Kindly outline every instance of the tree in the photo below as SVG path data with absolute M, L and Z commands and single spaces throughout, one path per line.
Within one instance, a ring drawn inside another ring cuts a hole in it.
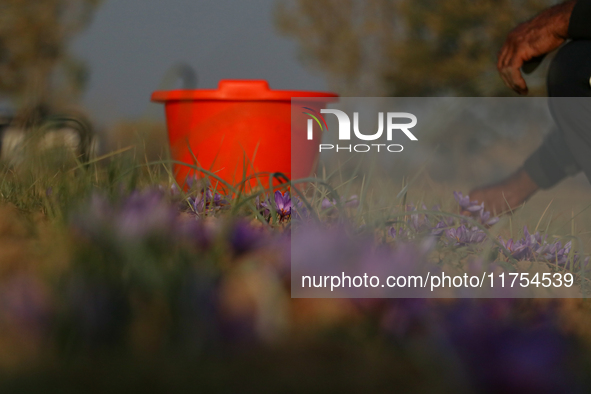
M 0 93 L 10 98 L 18 107 L 30 107 L 45 106 L 56 101 L 72 99 L 82 90 L 85 81 L 86 69 L 83 63 L 72 57 L 68 50 L 69 40 L 87 26 L 94 11 L 102 0 L 0 0 Z
M 345 95 L 448 96 L 502 96 L 512 94 L 503 84 L 496 71 L 496 52 L 512 27 L 550 5 L 549 0 L 285 0 L 280 0 L 276 13 L 276 24 L 280 32 L 294 38 L 299 42 L 302 59 L 308 64 L 324 73 L 332 88 Z M 538 94 L 542 91 L 538 85 Z

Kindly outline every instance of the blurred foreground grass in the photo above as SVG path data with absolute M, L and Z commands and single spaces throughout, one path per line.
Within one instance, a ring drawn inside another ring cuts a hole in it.
M 289 218 L 271 211 L 272 220 L 265 220 L 254 193 L 223 202 L 209 197 L 196 184 L 186 192 L 175 186 L 168 165 L 147 163 L 132 150 L 123 150 L 85 165 L 61 152 L 34 153 L 18 167 L 3 167 L 0 173 L 0 392 L 171 392 L 193 390 L 212 392 L 281 392 L 285 391 L 384 392 L 393 390 L 418 392 L 585 391 L 589 386 L 591 304 L 586 299 L 541 300 L 291 299 L 289 285 Z M 496 225 L 495 232 L 515 237 L 524 225 L 561 237 L 575 235 L 589 244 L 589 188 L 566 182 L 551 192 L 541 193 L 511 217 Z M 403 208 L 407 203 L 440 204 L 444 211 L 458 212 L 449 186 L 438 185 L 425 178 L 414 183 L 405 197 L 395 198 L 402 187 L 387 178 L 380 181 L 382 189 L 370 189 L 360 180 L 344 180 L 335 175 L 326 181 L 342 196 L 359 195 L 360 209 L 346 209 L 347 218 L 361 226 L 384 221 L 386 210 Z M 307 197 L 322 221 L 332 221 L 330 210 L 322 210 L 323 201 L 335 197 L 321 184 L 310 183 Z

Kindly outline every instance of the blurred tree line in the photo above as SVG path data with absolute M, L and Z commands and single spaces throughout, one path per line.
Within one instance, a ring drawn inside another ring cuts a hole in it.
M 326 74 L 330 87 L 343 95 L 360 96 L 504 96 L 513 94 L 503 84 L 496 70 L 496 55 L 507 34 L 516 24 L 529 18 L 553 3 L 548 0 L 294 0 L 280 0 L 276 12 L 276 23 L 281 33 L 297 39 L 304 62 Z M 529 88 L 532 93 L 543 94 L 544 90 L 539 83 Z
M 556 2 L 552 0 L 279 0 L 275 12 L 275 22 L 280 32 L 298 41 L 302 61 L 323 73 L 330 87 L 343 96 L 360 97 L 392 96 L 397 97 L 435 97 L 439 96 L 490 97 L 515 96 L 503 83 L 496 69 L 497 53 L 511 29 Z M 435 179 L 475 184 L 501 178 L 518 166 L 539 143 L 545 129 L 507 125 L 506 130 L 493 130 L 484 123 L 458 129 L 452 125 L 438 126 L 431 134 L 420 136 L 424 154 L 418 159 L 421 163 L 433 158 L 427 172 Z M 543 67 L 527 80 L 531 95 L 546 95 Z M 395 170 L 404 175 L 412 174 L 414 162 L 408 159 L 405 163 L 396 162 L 396 168 L 387 168 L 391 175 Z
M 87 70 L 85 64 L 72 56 L 67 48 L 71 39 L 88 25 L 95 10 L 102 0 L 0 0 L 0 94 L 10 99 L 17 108 L 34 108 L 72 102 L 83 89 L 87 78 Z

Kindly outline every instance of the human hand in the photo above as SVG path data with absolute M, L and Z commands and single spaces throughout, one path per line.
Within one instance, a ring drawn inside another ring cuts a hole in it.
M 559 47 L 567 39 L 568 24 L 575 1 L 569 1 L 548 9 L 529 21 L 522 23 L 510 32 L 498 54 L 497 68 L 505 84 L 519 94 L 528 94 L 528 88 L 520 70 L 524 63 L 534 58 L 542 56 Z

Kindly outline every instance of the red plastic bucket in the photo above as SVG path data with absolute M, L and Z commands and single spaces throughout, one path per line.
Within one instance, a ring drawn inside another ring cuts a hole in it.
M 313 141 L 306 138 L 307 110 L 291 110 L 292 98 L 302 98 L 296 105 L 311 108 L 318 112 L 329 102 L 336 101 L 337 94 L 320 92 L 270 90 L 268 82 L 261 80 L 221 80 L 217 90 L 189 90 L 157 91 L 152 94 L 152 101 L 165 103 L 166 116 L 172 159 L 210 171 L 231 185 L 253 187 L 257 185 L 268 187 L 270 173 L 282 173 L 290 179 L 301 179 L 309 176 L 315 168 L 321 134 L 315 132 Z M 183 186 L 187 177 L 194 174 L 201 178 L 207 176 L 183 165 L 174 165 L 177 182 Z M 297 156 L 292 165 L 292 152 Z

